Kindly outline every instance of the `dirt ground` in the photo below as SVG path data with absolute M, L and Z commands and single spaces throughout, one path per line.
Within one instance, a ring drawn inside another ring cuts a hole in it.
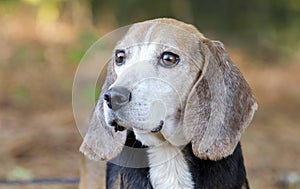
M 72 82 L 79 60 L 74 53 L 77 49 L 85 51 L 88 46 L 82 48 L 83 39 L 81 34 L 85 32 L 67 23 L 57 23 L 50 25 L 38 25 L 29 16 L 18 19 L 11 17 L 0 17 L 0 40 L 0 173 L 0 180 L 43 178 L 70 178 L 79 177 L 80 154 L 78 150 L 82 139 L 76 127 L 72 112 L 71 98 Z M 238 65 L 251 86 L 259 104 L 259 108 L 252 123 L 242 138 L 242 144 L 246 166 L 251 187 L 255 189 L 264 188 L 274 189 L 279 187 L 277 183 L 281 173 L 300 172 L 300 113 L 300 73 L 300 57 L 291 60 L 263 61 L 251 57 L 237 47 L 228 47 L 230 56 Z M 0 188 L 14 189 L 19 188 L 78 188 L 74 185 L 0 186 Z

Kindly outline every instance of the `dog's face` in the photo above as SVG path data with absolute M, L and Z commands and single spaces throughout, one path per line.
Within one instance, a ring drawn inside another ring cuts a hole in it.
M 182 145 L 188 142 L 183 134 L 182 120 L 182 116 L 188 95 L 202 70 L 204 63 L 203 55 L 201 53 L 198 40 L 187 31 L 177 27 L 166 24 L 158 23 L 134 24 L 123 39 L 115 47 L 112 64 L 113 70 L 116 74 L 115 80 L 106 93 L 111 99 L 103 101 L 105 120 L 108 125 L 133 129 L 138 139 L 148 146 L 157 145 L 167 139 L 172 145 Z M 115 103 L 123 103 L 120 106 L 114 107 Z
M 96 159 L 110 159 L 116 156 L 122 149 L 126 139 L 126 129 L 133 129 L 137 139 L 148 146 L 156 146 L 165 141 L 175 146 L 184 145 L 191 142 L 194 154 L 203 159 L 220 159 L 231 154 L 238 142 L 244 130 L 249 124 L 257 107 L 255 100 L 248 85 L 237 68 L 232 62 L 225 51 L 222 43 L 207 39 L 193 26 L 171 19 L 158 19 L 134 24 L 121 41 L 117 44 L 113 53 L 113 61 L 109 63 L 106 80 L 91 120 L 90 126 L 80 150 L 90 157 Z

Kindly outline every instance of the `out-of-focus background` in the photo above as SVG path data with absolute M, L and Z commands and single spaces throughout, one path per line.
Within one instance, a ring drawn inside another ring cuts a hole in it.
M 71 178 L 79 176 L 80 155 L 78 149 L 82 140 L 74 121 L 71 102 L 72 84 L 76 69 L 84 53 L 97 39 L 118 27 L 157 17 L 172 17 L 193 24 L 209 38 L 223 41 L 231 57 L 241 70 L 251 86 L 259 104 L 259 109 L 251 125 L 247 130 L 242 140 L 245 161 L 251 188 L 280 188 L 278 182 L 281 174 L 300 172 L 300 11 L 300 0 L 259 0 L 245 1 L 233 0 L 229 1 L 215 0 L 206 1 L 198 0 L 163 0 L 127 0 L 0 0 L 0 180 L 17 180 L 39 178 L 57 178 L 64 177 Z M 6 186 L 0 184 L 0 188 L 76 188 L 76 185 Z

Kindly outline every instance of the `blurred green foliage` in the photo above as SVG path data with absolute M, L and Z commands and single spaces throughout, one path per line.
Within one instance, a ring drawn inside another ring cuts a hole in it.
M 188 0 L 184 1 L 180 0 L 166 0 L 162 1 L 156 0 L 151 1 L 135 0 L 129 0 L 125 2 L 120 0 L 90 0 L 94 18 L 94 23 L 97 23 L 103 12 L 110 11 L 115 15 L 116 19 L 120 25 L 124 25 L 138 21 L 144 20 L 157 17 L 173 17 L 194 24 L 205 34 L 212 38 L 222 38 L 222 41 L 244 46 L 261 58 L 272 61 L 272 57 L 291 55 L 295 54 L 295 49 L 299 49 L 300 35 L 300 0 L 254 0 L 250 1 L 230 0 Z
M 93 33 L 90 32 L 86 30 L 80 34 L 79 41 L 79 45 L 75 46 L 69 50 L 68 54 L 69 62 L 73 64 L 79 64 L 80 62 L 80 61 L 86 52 L 89 47 L 95 42 L 98 40 L 98 36 Z
M 254 0 L 250 1 L 230 0 L 162 0 L 125 0 L 42 0 L 2 0 L 0 3 L 0 10 L 10 11 L 16 7 L 29 6 L 36 7 L 38 19 L 51 20 L 60 19 L 64 13 L 69 10 L 73 10 L 72 17 L 82 14 L 81 9 L 85 11 L 87 18 L 91 15 L 94 26 L 101 27 L 111 26 L 113 28 L 134 23 L 135 22 L 160 17 L 172 17 L 195 25 L 208 37 L 214 39 L 220 39 L 227 44 L 232 45 L 244 46 L 249 51 L 255 54 L 255 56 L 263 59 L 266 61 L 273 61 L 274 57 L 291 56 L 295 55 L 299 49 L 300 35 L 300 0 Z M 73 62 L 77 61 L 82 55 L 81 49 L 74 49 L 70 56 Z M 87 40 L 94 39 L 87 36 Z M 83 44 L 85 40 L 83 36 Z
M 8 175 L 8 180 L 28 180 L 33 178 L 33 174 L 30 170 L 20 166 L 16 166 Z
M 13 101 L 20 106 L 28 106 L 29 102 L 28 102 L 30 94 L 29 96 L 29 88 L 27 86 L 21 85 L 22 86 L 17 86 L 15 89 L 13 96 Z

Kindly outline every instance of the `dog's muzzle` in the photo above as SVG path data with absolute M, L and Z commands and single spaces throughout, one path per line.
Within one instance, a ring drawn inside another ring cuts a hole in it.
M 111 116 L 108 124 L 114 127 L 115 131 L 122 131 L 128 128 L 133 127 L 142 131 L 147 132 L 156 133 L 161 131 L 164 125 L 165 107 L 161 100 L 157 101 L 153 100 L 149 108 L 149 115 L 145 114 L 145 118 L 138 120 L 134 117 L 132 118 L 136 122 L 129 122 L 125 120 L 132 115 L 129 113 L 132 111 L 140 111 L 135 109 L 131 109 L 130 104 L 132 100 L 132 93 L 127 88 L 123 87 L 113 87 L 106 91 L 103 98 L 107 106 L 111 111 Z M 141 113 L 145 113 L 144 109 L 140 109 Z M 142 103 L 132 102 L 135 103 L 140 104 Z

